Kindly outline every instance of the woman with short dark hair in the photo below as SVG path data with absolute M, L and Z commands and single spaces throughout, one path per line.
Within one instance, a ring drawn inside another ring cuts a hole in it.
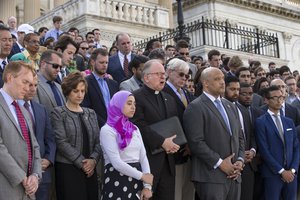
M 96 171 L 95 167 L 100 158 L 101 152 L 99 141 L 99 129 L 96 115 L 94 111 L 90 109 L 81 107 L 80 104 L 83 100 L 87 89 L 87 83 L 80 72 L 73 72 L 63 79 L 62 86 L 63 93 L 67 100 L 65 105 L 60 107 L 55 108 L 51 115 L 52 124 L 56 136 L 57 150 L 55 167 L 57 200 L 72 200 L 76 199 L 85 200 L 98 200 L 98 185 Z

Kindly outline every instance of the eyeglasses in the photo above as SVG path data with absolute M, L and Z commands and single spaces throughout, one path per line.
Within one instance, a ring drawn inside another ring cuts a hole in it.
M 80 49 L 84 50 L 88 50 L 90 48 L 88 47 L 80 47 Z
M 186 77 L 184 78 L 189 79 L 190 75 L 188 74 L 186 74 L 182 72 L 181 72 L 177 74 L 181 77 Z
M 184 56 L 184 55 L 188 56 L 189 54 L 189 52 L 185 53 L 183 52 L 179 52 L 180 55 Z
M 147 73 L 150 75 L 155 75 L 161 77 L 162 76 L 166 76 L 166 73 L 164 72 L 154 72 L 152 73 Z
M 39 45 L 40 45 L 40 41 L 28 41 L 28 43 L 36 45 L 36 44 Z
M 267 99 L 271 99 L 276 101 L 280 100 L 280 101 L 284 100 L 284 96 L 272 96 L 274 97 L 270 97 Z
M 52 65 L 53 68 L 56 69 L 60 68 L 61 70 L 62 66 L 58 64 L 52 63 L 45 61 L 44 62 L 51 65 Z

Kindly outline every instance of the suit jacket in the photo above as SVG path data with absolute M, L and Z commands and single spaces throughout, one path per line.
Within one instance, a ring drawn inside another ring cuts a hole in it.
M 183 115 L 183 121 L 188 142 L 192 156 L 192 181 L 203 182 L 218 183 L 225 184 L 227 180 L 227 175 L 219 168 L 214 169 L 214 167 L 220 159 L 224 159 L 234 153 L 236 153 L 232 161 L 233 163 L 237 161 L 238 157 L 244 158 L 244 138 L 240 123 L 236 123 L 239 119 L 237 111 L 233 104 L 225 99 L 222 99 L 222 103 L 227 114 L 231 128 L 232 135 L 231 135 L 223 118 L 212 101 L 203 93 L 202 95 L 189 104 Z M 238 177 L 237 181 L 240 182 L 242 178 Z
M 176 105 L 174 99 L 168 94 L 162 91 L 160 92 L 164 101 L 163 103 L 165 110 L 164 115 L 161 115 L 161 111 L 158 107 L 156 102 L 153 102 L 154 93 L 151 89 L 144 85 L 143 87 L 133 92 L 136 102 L 136 111 L 132 121 L 137 125 L 141 132 L 144 143 L 146 149 L 151 171 L 155 178 L 154 189 L 155 187 L 156 180 L 159 180 L 160 174 L 162 167 L 165 162 L 165 159 L 168 159 L 170 173 L 175 175 L 175 169 L 174 156 L 171 154 L 166 154 L 166 151 L 153 155 L 151 153 L 151 151 L 160 148 L 163 143 L 165 139 L 157 133 L 148 126 L 160 121 L 177 115 Z
M 22 133 L 20 127 L 17 123 L 5 101 L 1 93 L 0 94 L 0 125 L 0 169 L 0 199 L 19 199 L 27 199 L 24 188 L 22 184 L 22 180 L 27 176 L 28 162 L 27 145 Z M 34 135 L 34 132 L 32 128 L 32 125 L 29 114 L 21 105 L 20 108 L 24 116 L 26 122 L 28 126 L 32 148 L 32 173 L 37 173 L 41 178 L 41 161 L 40 157 L 39 146 Z
M 131 77 L 133 75 L 131 74 L 127 77 L 126 78 L 125 73 L 119 58 L 118 53 L 109 58 L 107 73 L 111 75 L 112 75 L 113 79 L 119 83 L 119 84 L 127 78 Z M 135 54 L 131 54 L 131 61 L 135 56 Z
M 119 90 L 125 90 L 131 92 L 132 92 L 140 88 L 139 84 L 135 79 L 133 75 L 131 78 L 122 82 L 121 83 L 119 88 L 121 89 Z
M 288 118 L 281 115 L 280 117 L 283 125 L 285 145 L 283 143 L 281 139 L 277 128 L 270 114 L 266 112 L 266 113 L 257 119 L 255 123 L 256 129 L 256 137 L 263 163 L 261 167 L 261 173 L 263 177 L 277 177 L 281 178 L 278 172 L 283 168 L 287 170 L 293 168 L 298 171 L 299 161 L 299 144 L 298 140 L 295 126 L 292 120 Z M 284 153 L 286 156 L 286 165 L 285 167 L 284 160 Z
M 8 59 L 9 59 L 14 55 L 18 53 L 21 53 L 21 50 L 18 44 L 17 43 L 13 43 L 13 44 L 10 54 L 8 55 Z
M 82 103 L 82 106 L 85 107 L 93 109 L 96 112 L 97 116 L 98 124 L 100 128 L 106 123 L 107 117 L 107 111 L 104 100 L 103 95 L 100 88 L 98 84 L 98 82 L 93 74 L 90 75 L 86 77 L 86 78 L 88 85 L 88 90 Z M 111 98 L 118 90 L 118 85 L 116 81 L 109 79 L 105 79 L 109 88 L 110 96 Z
M 290 104 L 286 103 L 285 104 L 285 117 L 287 117 L 293 120 L 294 124 L 296 127 L 300 125 L 300 112 L 297 108 Z M 266 105 L 262 106 L 261 109 L 265 111 L 266 113 L 268 109 L 268 106 Z
M 37 90 L 37 94 L 34 99 L 37 102 L 45 106 L 49 114 L 50 113 L 51 113 L 55 106 L 56 108 L 57 106 L 57 104 L 53 93 L 49 84 L 48 84 L 46 79 L 39 73 L 38 74 L 38 78 L 39 80 Z M 65 103 L 65 99 L 62 93 L 61 87 L 58 83 L 54 82 L 56 86 L 59 90 L 64 103 Z
M 295 107 L 300 111 L 300 101 L 298 97 L 297 99 L 292 102 L 291 105 Z
M 45 107 L 42 105 L 34 101 L 31 101 L 31 104 L 35 121 L 34 125 L 35 131 L 35 135 L 38 143 L 40 147 L 40 150 L 41 158 L 45 158 L 51 162 L 51 164 L 42 175 L 42 182 L 40 183 L 50 183 L 51 181 L 51 176 L 49 168 L 52 165 L 54 165 L 56 150 L 55 136 L 52 127 L 50 120 L 50 117 Z
M 259 108 L 264 105 L 263 98 L 263 97 L 255 93 L 253 93 L 253 96 L 251 106 L 254 107 L 255 107 Z
M 61 85 L 62 81 L 59 75 L 58 74 L 55 80 L 55 82 L 56 82 Z M 67 76 L 70 72 L 68 68 L 66 66 L 65 71 L 66 74 L 64 75 Z

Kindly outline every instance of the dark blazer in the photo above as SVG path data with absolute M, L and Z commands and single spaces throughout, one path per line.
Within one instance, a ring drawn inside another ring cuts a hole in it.
M 225 122 L 220 113 L 212 101 L 203 93 L 202 95 L 189 104 L 184 113 L 183 118 L 185 131 L 192 156 L 192 173 L 191 177 L 192 181 L 205 183 L 205 182 L 225 184 L 228 179 L 226 174 L 219 168 L 214 169 L 214 167 L 220 159 L 224 159 L 234 153 L 236 153 L 232 161 L 233 163 L 237 161 L 238 157 L 244 158 L 244 139 L 240 123 L 237 123 L 239 119 L 236 107 L 232 103 L 225 99 L 222 99 L 222 103 L 227 114 L 231 128 L 232 136 Z M 236 181 L 241 182 L 240 176 Z
M 255 93 L 253 93 L 253 96 L 251 106 L 259 108 L 259 106 L 260 108 L 263 104 L 264 106 L 263 97 Z
M 44 158 L 50 161 L 52 165 L 54 164 L 56 151 L 55 135 L 54 134 L 50 120 L 50 117 L 45 107 L 42 105 L 34 101 L 31 101 L 31 104 L 34 116 L 35 122 L 34 121 L 35 135 L 38 143 L 40 147 L 40 150 L 41 158 Z M 42 183 L 50 183 L 51 181 L 51 176 L 49 168 L 42 174 Z
M 283 143 L 279 135 L 278 130 L 269 113 L 266 113 L 257 119 L 255 123 L 256 129 L 256 135 L 257 141 L 263 161 L 261 168 L 261 172 L 263 177 L 276 177 L 280 178 L 278 173 L 282 168 L 289 169 L 293 168 L 297 170 L 299 165 L 299 144 L 296 131 L 295 126 L 292 120 L 284 116 L 280 116 L 283 126 L 284 133 L 285 145 Z M 286 167 L 284 164 L 284 155 L 286 151 Z
M 132 120 L 138 127 L 140 129 L 146 150 L 151 170 L 151 172 L 154 176 L 154 187 L 159 178 L 162 167 L 165 162 L 165 159 L 168 159 L 170 173 L 175 176 L 175 169 L 174 156 L 171 154 L 166 154 L 165 151 L 155 155 L 151 155 L 151 151 L 160 148 L 163 143 L 165 139 L 157 133 L 148 126 L 160 121 L 177 115 L 176 105 L 174 99 L 168 94 L 162 91 L 160 92 L 164 100 L 164 104 L 166 116 L 162 116 L 156 102 L 152 101 L 154 94 L 150 92 L 151 89 L 144 85 L 143 87 L 133 92 L 136 102 L 136 111 L 134 116 Z
M 96 113 L 97 114 L 98 124 L 100 128 L 106 123 L 107 117 L 107 110 L 105 104 L 105 103 L 101 90 L 95 77 L 92 73 L 91 75 L 87 76 L 86 78 L 88 85 L 88 90 L 82 103 L 82 106 L 85 107 L 93 109 Z M 105 79 L 107 83 L 110 93 L 110 97 L 112 97 L 118 90 L 118 84 L 116 81 L 109 79 Z
M 295 107 L 300 111 L 300 102 L 299 98 L 295 98 L 297 99 L 295 100 L 290 104 Z
M 285 117 L 287 117 L 293 120 L 294 124 L 296 127 L 300 125 L 300 112 L 297 108 L 290 104 L 286 103 L 285 104 Z M 268 106 L 266 105 L 262 106 L 261 109 L 265 111 L 266 113 L 268 109 Z
M 13 43 L 12 49 L 9 55 L 8 54 L 8 59 L 9 59 L 14 55 L 18 53 L 21 53 L 21 49 L 20 49 L 18 44 L 17 43 Z
M 55 80 L 55 82 L 56 82 L 61 85 L 62 81 L 60 77 L 59 76 L 58 74 Z M 66 68 L 68 67 L 65 68 L 66 76 L 70 73 L 69 69 Z
M 113 79 L 119 83 L 117 84 L 119 84 L 126 79 L 130 77 L 131 77 L 132 74 L 127 77 L 126 77 L 119 58 L 118 53 L 109 58 L 107 73 L 111 75 L 112 75 Z M 135 54 L 131 54 L 131 61 L 135 56 Z

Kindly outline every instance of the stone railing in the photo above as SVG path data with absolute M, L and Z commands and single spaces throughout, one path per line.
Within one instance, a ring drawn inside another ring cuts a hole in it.
M 271 2 L 277 2 L 283 5 L 286 4 L 286 5 L 299 6 L 300 8 L 300 1 L 298 0 L 268 0 Z
M 30 24 L 37 28 L 44 26 L 48 27 L 52 27 L 52 20 L 53 16 L 57 15 L 62 16 L 65 24 L 78 17 L 82 15 L 93 15 L 108 19 L 121 21 L 157 27 L 164 28 L 169 28 L 169 13 L 168 9 L 162 8 L 158 6 L 142 5 L 137 3 L 120 0 L 72 0 L 64 4 L 55 8 L 44 15 L 31 22 Z

